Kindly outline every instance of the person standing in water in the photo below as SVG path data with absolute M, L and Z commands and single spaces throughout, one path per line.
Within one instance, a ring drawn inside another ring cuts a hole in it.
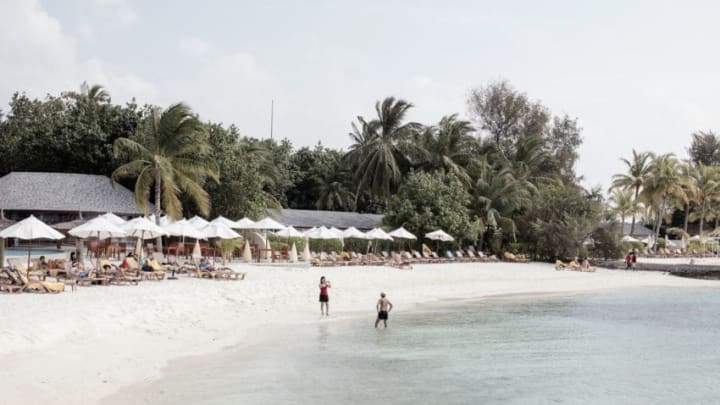
M 375 324 L 376 329 L 381 319 L 384 323 L 384 327 L 387 328 L 387 323 L 389 312 L 393 309 L 393 304 L 386 298 L 386 294 L 383 292 L 381 292 L 380 297 L 376 305 L 376 307 L 378 314 Z
M 322 276 L 319 284 L 320 292 L 319 299 L 321 311 L 321 315 L 329 316 L 329 299 L 328 290 L 331 286 L 330 281 L 326 280 L 325 276 Z

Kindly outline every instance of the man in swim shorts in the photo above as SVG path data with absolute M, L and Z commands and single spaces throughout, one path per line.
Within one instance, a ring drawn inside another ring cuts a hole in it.
M 387 328 L 387 323 L 389 312 L 393 309 L 393 304 L 387 299 L 385 293 L 381 291 L 380 298 L 377 303 L 376 307 L 378 314 L 375 324 L 376 329 L 381 319 L 384 323 L 384 327 Z

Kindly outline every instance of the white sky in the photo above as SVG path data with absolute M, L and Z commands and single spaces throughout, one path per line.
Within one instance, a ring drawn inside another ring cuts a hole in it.
M 465 100 L 470 88 L 499 79 L 508 79 L 516 87 L 560 114 L 566 113 L 579 119 L 585 137 L 577 170 L 586 177 L 586 185 L 608 185 L 611 174 L 623 170 L 618 157 L 630 155 L 631 148 L 684 155 L 692 131 L 717 128 L 717 96 L 720 92 L 720 57 L 718 50 L 720 3 L 706 2 L 622 1 L 583 2 L 573 1 L 358 1 L 252 1 L 0 0 L 0 107 L 4 110 L 12 92 L 19 90 L 34 96 L 77 88 L 83 80 L 104 85 L 118 103 L 135 96 L 139 102 L 163 105 L 184 100 L 205 119 L 236 124 L 246 136 L 268 137 L 270 101 L 275 99 L 276 137 L 287 137 L 297 146 L 321 143 L 333 147 L 347 147 L 350 124 L 357 115 L 371 116 L 374 101 L 394 94 L 416 104 L 410 119 L 429 124 L 450 113 L 466 114 Z

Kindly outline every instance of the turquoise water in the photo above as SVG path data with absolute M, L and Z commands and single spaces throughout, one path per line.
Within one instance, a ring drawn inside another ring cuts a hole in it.
M 41 255 L 48 256 L 64 255 L 66 253 L 62 250 L 52 249 L 31 249 L 31 257 L 40 257 Z M 4 251 L 4 257 L 27 257 L 28 253 L 28 248 L 9 248 Z
M 457 306 L 392 314 L 388 330 L 372 329 L 373 317 L 339 322 L 322 322 L 301 327 L 302 333 L 274 333 L 264 344 L 229 350 L 216 355 L 174 364 L 165 379 L 126 391 L 141 396 L 149 403 L 238 404 L 480 404 L 485 403 L 538 404 L 601 404 L 616 403 L 649 404 L 717 403 L 720 392 L 717 382 L 720 377 L 720 298 L 714 289 L 659 289 L 566 297 L 496 299 Z M 114 399 L 122 404 L 122 394 Z

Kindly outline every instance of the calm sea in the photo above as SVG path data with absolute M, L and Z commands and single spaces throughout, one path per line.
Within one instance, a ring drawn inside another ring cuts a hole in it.
M 140 394 L 148 403 L 237 404 L 470 404 L 504 403 L 536 404 L 672 404 L 720 402 L 720 297 L 715 289 L 653 289 L 564 297 L 505 298 L 392 314 L 387 331 L 372 329 L 373 318 L 326 322 L 299 327 L 290 334 L 277 331 L 263 343 L 174 364 L 165 379 L 127 391 L 112 399 L 119 403 Z

